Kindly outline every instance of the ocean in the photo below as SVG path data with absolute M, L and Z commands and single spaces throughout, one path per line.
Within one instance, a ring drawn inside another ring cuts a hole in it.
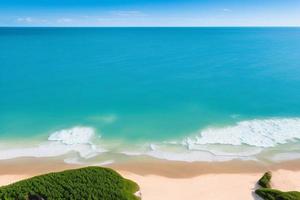
M 43 157 L 64 156 L 66 162 L 79 163 L 108 163 L 146 156 L 160 159 L 189 161 L 219 161 L 236 159 L 257 160 L 268 162 L 300 158 L 300 28 L 223 28 L 0 28 L 0 159 L 7 159 L 23 157 Z

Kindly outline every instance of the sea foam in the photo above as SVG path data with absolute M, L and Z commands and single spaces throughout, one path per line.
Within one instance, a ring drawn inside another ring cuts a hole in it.
M 96 144 L 97 140 L 96 134 L 94 129 L 89 127 L 78 127 L 80 126 L 67 129 L 65 129 L 53 132 L 48 138 L 48 141 L 41 142 L 40 144 L 27 147 L 22 147 L 8 148 L 0 150 L 0 159 L 9 159 L 21 157 L 55 157 L 64 155 L 70 153 L 75 152 L 81 158 L 88 159 L 96 156 L 106 151 L 106 150 L 100 147 Z
M 65 144 L 69 145 L 78 144 L 92 144 L 92 141 L 95 136 L 95 131 L 93 128 L 87 127 L 72 127 L 74 128 L 60 130 L 55 132 L 51 134 L 48 138 L 49 141 L 60 141 Z
M 65 162 L 99 162 L 96 157 L 107 151 L 110 152 L 104 158 L 108 155 L 115 155 L 120 154 L 128 156 L 148 156 L 160 159 L 185 161 L 189 162 L 200 161 L 220 161 L 236 159 L 251 160 L 255 160 L 264 155 L 263 159 L 272 160 L 285 160 L 290 158 L 291 153 L 294 153 L 294 157 L 300 156 L 299 143 L 294 142 L 300 139 L 300 118 L 275 118 L 273 119 L 257 119 L 237 122 L 236 124 L 224 127 L 210 127 L 194 133 L 189 137 L 183 140 L 175 140 L 162 142 L 140 143 L 134 145 L 125 143 L 111 145 L 110 147 L 103 139 L 100 146 L 99 138 L 96 130 L 91 127 L 85 127 L 77 126 L 72 128 L 59 130 L 50 134 L 47 141 L 40 142 L 39 144 L 30 146 L 8 146 L 0 148 L 0 159 L 9 159 L 21 157 L 53 157 L 67 155 Z M 292 144 L 288 142 L 292 142 L 295 147 L 288 152 L 283 147 L 286 142 L 290 148 Z M 106 150 L 101 147 L 106 144 Z
M 189 149 L 194 149 L 193 145 L 216 144 L 241 145 L 244 144 L 252 146 L 263 147 L 273 147 L 279 144 L 282 144 L 300 139 L 300 118 L 287 118 L 283 119 L 273 119 L 257 120 L 259 119 L 238 122 L 236 125 L 219 128 L 208 128 L 198 132 L 195 137 L 189 137 L 182 142 L 187 145 Z
M 147 155 L 156 158 L 170 160 L 177 160 L 190 162 L 197 161 L 222 161 L 235 159 L 250 160 L 257 160 L 257 157 L 260 153 L 268 151 L 268 149 L 274 150 L 277 146 L 291 142 L 294 142 L 300 139 L 300 118 L 275 118 L 271 119 L 257 119 L 238 122 L 234 125 L 222 127 L 213 127 L 204 129 L 194 133 L 182 141 L 174 141 L 149 145 L 149 149 L 143 152 L 143 155 Z M 268 156 L 264 158 L 271 161 L 282 160 L 282 156 L 277 155 L 273 156 Z M 292 157 L 296 157 L 294 151 L 294 156 L 289 156 L 291 152 L 288 152 L 284 154 L 285 159 L 289 159 Z M 174 151 L 174 146 L 182 146 L 186 146 L 186 150 L 181 149 Z M 173 148 L 165 148 L 162 146 L 170 146 Z

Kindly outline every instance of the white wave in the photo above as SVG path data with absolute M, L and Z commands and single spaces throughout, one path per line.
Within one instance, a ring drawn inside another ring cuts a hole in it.
M 227 161 L 236 159 L 245 160 L 256 160 L 255 156 L 261 152 L 263 148 L 255 147 L 248 147 L 241 150 L 240 147 L 223 149 L 222 147 L 211 147 L 211 145 L 200 145 L 192 149 L 188 149 L 180 143 L 176 142 L 164 142 L 160 143 L 152 143 L 145 145 L 137 146 L 135 151 L 122 151 L 118 152 L 127 156 L 132 156 L 136 157 L 141 156 L 147 156 L 159 159 L 174 161 L 194 162 L 197 161 Z
M 57 131 L 51 134 L 48 138 L 49 141 L 60 141 L 65 144 L 69 145 L 76 144 L 91 144 L 93 139 L 95 135 L 95 131 L 93 128 L 87 127 L 74 127 L 70 129 L 65 129 Z
M 269 160 L 280 160 L 279 156 L 271 156 L 265 152 L 272 151 L 273 147 L 290 142 L 294 142 L 300 139 L 300 118 L 272 118 L 274 119 L 252 120 L 239 122 L 235 125 L 221 128 L 208 128 L 201 131 L 197 132 L 195 136 L 187 138 L 181 142 L 172 140 L 173 141 L 151 144 L 150 144 L 148 149 L 143 149 L 138 152 L 121 152 L 130 156 L 138 156 L 145 155 L 161 159 L 183 161 L 191 162 L 196 161 L 221 161 L 237 159 L 246 160 L 256 160 L 258 155 L 264 151 L 265 156 L 264 159 Z M 284 154 L 288 159 L 290 153 Z M 186 147 L 185 150 L 179 147 Z
M 189 137 L 182 141 L 178 140 L 156 142 L 154 143 L 132 145 L 115 143 L 111 146 L 106 146 L 113 154 L 117 152 L 129 156 L 149 156 L 161 159 L 183 161 L 191 162 L 196 161 L 220 161 L 238 159 L 248 160 L 249 159 L 253 160 L 265 156 L 263 159 L 276 160 L 283 160 L 290 157 L 289 155 L 299 149 L 298 143 L 293 143 L 296 145 L 294 149 L 290 149 L 291 152 L 284 154 L 279 154 L 285 152 L 280 149 L 279 144 L 283 144 L 300 139 L 300 118 L 290 118 L 278 119 L 272 119 L 241 121 L 234 125 L 221 128 L 208 128 L 198 132 L 193 137 Z M 72 128 L 56 131 L 49 135 L 48 140 L 32 146 L 28 147 L 20 145 L 14 147 L 7 145 L 4 146 L 0 145 L 0 159 L 9 159 L 21 157 L 54 157 L 66 155 L 65 162 L 75 163 L 78 162 L 99 162 L 99 158 L 89 159 L 97 156 L 106 151 L 98 141 L 99 138 L 93 128 L 77 126 Z M 278 156 L 272 154 L 272 158 L 267 152 L 275 149 Z M 289 148 L 291 143 L 288 143 Z M 294 157 L 299 156 L 295 154 Z
M 159 159 L 174 161 L 194 162 L 197 161 L 227 161 L 236 159 L 245 160 L 256 160 L 255 155 L 261 151 L 259 150 L 255 151 L 251 149 L 244 152 L 229 153 L 220 151 L 220 152 L 215 150 L 202 147 L 202 149 L 194 150 L 189 150 L 178 144 L 175 149 L 174 146 L 171 148 L 167 145 L 163 145 L 155 144 L 155 149 L 150 147 L 154 145 L 154 144 L 150 144 L 148 149 L 141 149 L 137 152 L 123 151 L 119 153 L 129 156 L 148 156 Z
M 82 161 L 77 157 L 72 157 L 74 158 L 68 158 L 64 159 L 64 162 L 70 164 L 82 165 L 86 165 L 88 164 L 90 166 L 103 166 L 112 164 L 116 161 L 112 160 L 107 160 L 102 162 L 96 163 L 89 163 Z
M 104 161 L 99 163 L 92 164 L 95 166 L 104 166 L 109 165 L 115 163 L 115 161 L 113 160 L 106 160 L 108 161 Z
M 276 154 L 271 157 L 271 160 L 279 162 L 284 161 L 295 160 L 299 160 L 300 158 L 300 153 L 298 152 L 283 152 L 285 153 L 280 153 Z
M 92 149 L 90 145 L 83 144 L 69 145 L 65 145 L 59 142 L 44 142 L 40 144 L 40 145 L 32 147 L 24 147 L 14 148 L 2 150 L 0 152 L 0 159 L 9 159 L 21 157 L 55 157 L 64 155 L 68 153 L 74 152 L 78 153 L 80 157 L 84 157 L 82 158 L 89 157 L 92 153 L 94 156 L 95 152 L 95 151 L 102 152 L 102 151 Z
M 276 119 L 254 120 L 244 121 L 240 122 L 235 125 L 221 128 L 209 128 L 199 132 L 195 138 L 188 138 L 182 142 L 190 149 L 193 149 L 193 145 L 216 144 L 240 145 L 245 144 L 252 146 L 265 147 L 273 147 L 278 144 L 282 144 L 300 139 L 300 118 L 288 118 L 284 119 Z
M 248 156 L 228 155 L 216 155 L 208 151 L 198 151 L 180 152 L 182 153 L 177 152 L 165 151 L 156 150 L 154 151 L 150 151 L 145 154 L 146 155 L 156 158 L 161 159 L 173 161 L 195 162 L 198 161 L 210 161 L 208 162 L 215 161 L 228 161 L 236 159 L 245 160 L 256 160 L 256 158 L 252 156 Z
M 2 149 L 0 151 L 0 160 L 7 159 L 11 159 L 21 157 L 55 157 L 65 155 L 73 152 L 77 153 L 80 158 L 88 159 L 96 156 L 106 151 L 106 150 L 93 143 L 97 138 L 96 138 L 94 129 L 87 127 L 74 127 L 74 128 L 57 131 L 51 134 L 46 142 L 42 142 L 38 145 L 30 146 L 32 147 L 21 146 Z
M 126 151 L 122 151 L 118 153 L 123 154 L 129 156 L 140 156 L 144 154 L 142 152 L 138 152 Z
M 150 150 L 154 151 L 154 149 L 155 151 L 157 147 L 156 144 L 150 144 L 149 146 Z
M 68 164 L 82 165 L 85 163 L 80 162 L 78 158 L 76 157 L 69 157 L 71 158 L 66 158 L 65 157 L 64 162 Z

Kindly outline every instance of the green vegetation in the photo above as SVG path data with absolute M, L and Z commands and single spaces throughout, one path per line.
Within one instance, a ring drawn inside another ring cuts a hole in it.
M 272 175 L 270 172 L 266 172 L 258 182 L 258 183 L 262 188 L 256 190 L 255 193 L 265 200 L 300 200 L 300 192 L 295 191 L 283 192 L 275 189 L 271 189 L 271 187 L 270 180 L 271 182 Z
M 278 190 L 266 188 L 262 188 L 255 191 L 259 196 L 265 200 L 300 200 L 300 192 L 293 191 L 289 192 L 283 192 Z
M 272 175 L 271 172 L 267 172 L 259 179 L 258 183 L 261 187 L 266 188 L 271 188 L 271 184 L 270 183 Z
M 0 188 L 0 200 L 21 200 L 36 199 L 57 200 L 61 199 L 76 200 L 136 200 L 140 199 L 133 194 L 139 189 L 137 184 L 132 181 L 123 178 L 116 172 L 110 169 L 98 167 L 87 167 L 85 168 L 71 170 L 55 173 L 51 173 L 35 177 L 6 186 Z

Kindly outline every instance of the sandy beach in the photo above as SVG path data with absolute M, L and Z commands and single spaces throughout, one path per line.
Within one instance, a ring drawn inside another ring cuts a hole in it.
M 122 175 L 136 181 L 140 186 L 143 199 L 148 200 L 161 200 L 170 199 L 174 200 L 191 199 L 195 199 L 195 197 L 201 197 L 201 199 L 230 200 L 228 199 L 237 200 L 249 200 L 258 199 L 254 192 L 257 180 L 261 177 L 262 173 L 242 173 L 220 174 L 206 174 L 197 176 L 190 178 L 170 178 L 161 176 L 153 175 L 142 176 L 126 172 L 121 172 Z M 273 171 L 274 176 L 273 181 L 273 187 L 285 191 L 300 190 L 300 171 L 295 172 L 286 170 L 280 170 L 276 171 Z
M 253 192 L 256 187 L 256 182 L 266 170 L 271 170 L 273 174 L 272 184 L 274 188 L 286 191 L 296 190 L 300 190 L 300 174 L 299 161 L 287 162 L 278 164 L 264 165 L 253 162 L 249 162 L 235 161 L 219 163 L 191 163 L 177 162 L 155 161 L 150 161 L 146 162 L 116 164 L 108 166 L 118 171 L 121 175 L 138 183 L 140 187 L 141 194 L 143 200 L 163 200 L 170 199 L 174 200 L 191 199 L 198 197 L 202 199 L 227 200 L 229 199 L 234 200 L 252 200 L 257 198 Z M 72 165 L 66 164 L 59 160 L 53 159 L 33 159 L 22 159 L 6 161 L 1 161 L 0 170 L 0 185 L 5 185 L 37 175 L 53 171 L 59 171 L 73 168 L 84 167 L 79 165 Z M 19 169 L 21 165 L 23 170 Z

